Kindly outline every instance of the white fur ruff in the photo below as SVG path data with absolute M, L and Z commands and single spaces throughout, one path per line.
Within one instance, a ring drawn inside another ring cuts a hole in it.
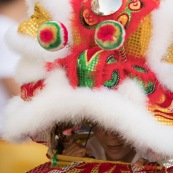
M 173 44 L 173 19 L 172 21 L 173 15 L 173 11 L 172 9 L 173 5 L 173 1 L 171 0 L 162 0 L 159 9 L 156 9 L 152 14 L 152 27 L 153 25 L 152 37 L 147 54 L 149 67 L 154 71 L 158 78 L 161 83 L 166 87 L 173 92 L 173 76 L 172 78 L 173 70 L 173 64 L 170 64 L 163 61 L 167 54 L 167 51 L 170 45 Z
M 21 53 L 22 58 L 18 66 L 17 77 L 18 81 L 22 84 L 39 80 L 45 78 L 46 87 L 40 93 L 33 97 L 32 101 L 23 101 L 19 96 L 11 99 L 5 111 L 4 138 L 10 141 L 17 142 L 25 140 L 29 136 L 34 136 L 40 132 L 44 131 L 58 122 L 68 121 L 74 123 L 79 123 L 85 118 L 99 123 L 106 129 L 113 131 L 117 131 L 126 139 L 139 149 L 147 150 L 149 148 L 155 152 L 168 156 L 173 156 L 173 127 L 165 126 L 158 123 L 147 109 L 146 103 L 147 99 L 142 89 L 134 81 L 128 80 L 124 81 L 117 91 L 110 90 L 103 88 L 96 89 L 80 88 L 75 89 L 71 87 L 63 70 L 59 69 L 48 74 L 44 68 L 44 64 L 49 58 L 50 62 L 56 58 L 61 58 L 66 56 L 71 52 L 66 48 L 62 49 L 57 52 L 49 52 L 40 47 L 36 39 L 16 34 L 9 33 L 7 38 L 8 42 L 14 50 Z M 147 55 L 147 60 L 150 67 L 156 74 L 163 85 L 173 91 L 173 69 L 171 65 L 161 61 L 166 54 L 168 48 L 173 42 L 173 9 L 173 0 L 162 0 L 160 8 L 155 11 L 152 15 L 153 21 L 153 32 L 152 37 Z M 71 10 L 69 1 L 64 0 L 59 3 L 57 0 L 51 0 L 51 4 L 48 0 L 38 0 L 52 15 L 52 20 L 61 22 L 67 27 L 69 35 L 69 43 L 72 43 L 72 32 L 70 24 Z M 30 8 L 28 12 L 29 16 L 33 14 L 33 8 L 36 0 L 27 0 Z M 17 28 L 13 29 L 16 33 Z
M 63 49 L 54 52 L 48 51 L 42 48 L 39 44 L 37 38 L 34 38 L 27 35 L 24 35 L 20 33 L 18 33 L 18 26 L 13 26 L 15 27 L 10 28 L 6 35 L 6 41 L 9 46 L 11 49 L 22 56 L 17 67 L 16 79 L 22 86 L 22 84 L 40 80 L 45 78 L 47 73 L 44 65 L 45 61 L 52 61 L 57 58 L 62 58 L 67 56 L 71 53 L 68 47 L 64 47 Z M 28 15 L 28 19 L 34 13 L 33 11 L 35 3 L 38 2 L 49 12 L 51 16 L 51 20 L 63 23 L 66 27 L 68 31 L 68 44 L 70 45 L 74 44 L 73 43 L 71 24 L 71 19 L 72 8 L 70 5 L 69 1 L 65 0 L 66 1 L 61 1 L 61 5 L 58 4 L 60 3 L 56 0 L 51 0 L 51 4 L 49 1 L 45 0 L 28 0 L 27 3 L 29 8 Z
M 27 135 L 32 136 L 48 128 L 58 122 L 62 122 L 67 121 L 75 123 L 80 123 L 82 119 L 86 118 L 99 123 L 106 129 L 113 131 L 118 131 L 126 139 L 134 144 L 138 148 L 148 149 L 148 145 L 153 151 L 165 155 L 173 155 L 173 138 L 171 134 L 173 134 L 173 128 L 159 124 L 147 110 L 145 105 L 146 99 L 140 87 L 133 81 L 127 80 L 118 91 L 115 91 L 102 88 L 96 90 L 92 90 L 88 88 L 80 88 L 74 89 L 70 86 L 63 70 L 59 69 L 49 75 L 51 76 L 46 81 L 46 86 L 43 91 L 34 97 L 31 102 L 23 101 L 20 97 L 16 97 L 11 100 L 6 109 L 6 114 L 5 112 L 6 119 L 4 129 L 5 139 L 15 142 L 26 139 Z M 122 90 L 126 89 L 126 93 L 122 94 Z

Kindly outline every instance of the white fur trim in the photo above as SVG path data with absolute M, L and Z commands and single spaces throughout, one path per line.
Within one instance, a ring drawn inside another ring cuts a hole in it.
M 129 79 L 127 79 L 119 86 L 118 91 L 118 92 L 128 99 L 133 101 L 134 104 L 139 105 L 146 105 L 148 100 L 148 98 L 147 98 L 145 93 L 143 91 L 142 87 L 140 87 L 138 83 L 133 80 Z
M 119 92 L 102 88 L 96 90 L 87 88 L 79 88 L 75 89 L 70 86 L 63 70 L 62 69 L 58 69 L 50 75 L 46 82 L 46 87 L 41 93 L 35 96 L 31 102 L 26 102 L 17 97 L 12 99 L 10 104 L 6 107 L 6 118 L 4 126 L 4 138 L 8 140 L 15 141 L 23 140 L 24 135 L 34 135 L 46 129 L 51 125 L 53 125 L 57 122 L 69 121 L 74 123 L 78 123 L 85 117 L 101 124 L 108 130 L 120 132 L 123 137 L 134 144 L 138 148 L 142 148 L 147 149 L 148 147 L 157 153 L 160 153 L 166 155 L 173 155 L 173 127 L 165 126 L 158 123 L 148 111 L 143 103 L 147 100 L 142 96 L 140 87 L 138 87 L 135 83 L 125 89 L 135 93 L 135 98 L 123 95 L 120 87 Z M 131 90 L 134 85 L 137 90 Z M 140 103 L 137 104 L 138 99 Z
M 37 40 L 31 37 L 25 36 L 18 33 L 17 32 L 17 26 L 15 26 L 9 30 L 6 35 L 6 41 L 10 48 L 17 53 L 21 55 L 21 59 L 19 61 L 17 68 L 16 78 L 19 83 L 22 84 L 35 81 L 45 78 L 46 73 L 46 69 L 44 67 L 44 63 L 47 61 L 52 61 L 57 58 L 62 58 L 67 56 L 71 53 L 68 47 L 64 47 L 63 49 L 57 51 L 51 52 L 52 51 L 47 51 L 40 46 Z
M 16 52 L 22 56 L 22 57 L 18 64 L 16 78 L 19 83 L 22 84 L 30 82 L 37 81 L 46 77 L 46 71 L 44 68 L 44 62 L 47 61 L 52 61 L 56 58 L 62 58 L 67 56 L 71 53 L 70 52 L 69 48 L 65 47 L 62 49 L 54 52 L 48 51 L 42 48 L 39 44 L 36 38 L 21 34 L 17 32 L 18 26 L 13 26 L 15 27 L 10 28 L 6 35 L 6 41 L 9 46 Z M 34 9 L 35 2 L 40 2 L 44 7 L 51 15 L 52 16 L 52 20 L 58 21 L 62 23 L 67 27 L 68 33 L 68 41 L 71 45 L 73 42 L 71 24 L 71 17 L 72 9 L 70 4 L 68 0 L 64 1 L 51 0 L 51 4 L 49 1 L 45 0 L 38 1 L 34 0 L 29 0 L 31 1 L 27 1 L 27 3 L 29 7 L 29 18 L 33 13 L 34 12 L 30 9 Z
M 173 70 L 173 65 L 162 61 L 162 60 L 167 54 L 167 50 L 169 46 L 173 43 L 173 19 L 172 21 L 173 15 L 173 11 L 172 9 L 173 5 L 173 1 L 171 0 L 163 0 L 165 1 L 161 1 L 160 8 L 156 10 L 152 13 L 152 22 L 153 26 L 152 37 L 147 55 L 148 59 L 148 64 L 150 67 L 155 73 L 162 84 L 172 91 L 173 91 L 173 76 L 172 78 Z
M 16 76 L 15 77 L 19 84 L 22 85 L 28 83 L 37 81 L 41 79 L 43 79 L 45 78 L 47 73 L 44 66 L 45 66 L 44 62 L 41 58 L 41 61 L 40 59 L 36 59 L 34 62 L 33 59 L 28 58 L 24 57 L 27 59 L 22 58 L 22 60 L 21 58 L 17 66 L 16 72 Z
M 60 57 L 61 58 L 66 56 L 69 55 L 70 51 L 66 47 L 58 51 L 53 52 L 49 51 L 46 50 L 41 47 L 38 42 L 36 38 L 31 37 L 24 35 L 21 34 L 17 32 L 17 27 L 19 26 L 15 26 L 11 28 L 10 29 L 6 35 L 6 41 L 7 43 L 10 47 L 12 49 L 16 52 L 21 54 L 24 59 L 25 57 L 33 59 L 33 64 L 36 58 L 37 59 L 43 59 L 44 61 L 46 60 L 50 60 L 50 61 L 55 59 L 56 58 Z

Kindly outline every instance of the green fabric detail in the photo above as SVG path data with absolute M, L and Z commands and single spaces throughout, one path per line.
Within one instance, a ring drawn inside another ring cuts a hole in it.
M 57 154 L 54 154 L 52 162 L 53 162 L 53 166 L 56 167 L 57 165 L 57 159 L 58 161 L 57 156 L 58 158 Z
M 120 77 L 119 76 L 118 70 L 117 70 L 113 71 L 113 72 L 110 80 L 106 81 L 104 84 L 104 86 L 110 88 L 111 89 L 117 86 L 119 82 Z
M 88 63 L 87 59 L 87 50 L 85 51 L 83 51 L 80 55 L 78 59 L 78 77 L 79 81 L 78 82 L 78 86 L 89 87 L 90 87 L 90 88 L 94 86 L 94 79 L 92 75 L 92 72 L 96 71 L 95 70 L 95 68 L 98 62 L 99 56 L 100 58 L 99 53 L 103 51 L 100 51 L 96 52 L 92 57 Z
M 151 81 L 150 80 L 147 84 L 143 83 L 145 82 L 140 79 L 137 78 L 139 77 L 134 77 L 133 79 L 139 83 L 143 88 L 145 92 L 146 95 L 152 94 L 155 90 L 155 86 L 153 82 Z
M 119 61 L 113 56 L 115 55 L 110 55 L 107 60 L 107 64 L 113 64 L 117 62 Z
M 145 87 L 145 91 L 147 95 L 148 95 L 154 92 L 155 90 L 155 86 L 153 82 L 148 82 L 148 83 Z
M 143 73 L 147 73 L 147 70 L 142 67 L 138 66 L 139 65 L 134 65 L 133 68 L 137 71 Z

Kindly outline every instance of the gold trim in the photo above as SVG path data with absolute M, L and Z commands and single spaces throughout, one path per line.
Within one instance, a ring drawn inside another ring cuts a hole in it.
M 51 20 L 51 17 L 49 13 L 43 8 L 41 4 L 37 2 L 37 3 L 35 4 L 34 13 L 29 19 L 24 21 L 19 25 L 18 30 L 19 33 L 31 36 L 32 37 L 36 37 L 37 35 L 38 29 L 42 23 L 46 22 L 47 21 Z

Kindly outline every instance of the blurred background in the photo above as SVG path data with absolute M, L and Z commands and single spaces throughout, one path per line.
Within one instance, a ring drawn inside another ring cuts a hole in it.
M 14 77 L 15 73 L 16 65 L 20 58 L 19 56 L 9 49 L 4 40 L 5 35 L 9 28 L 14 25 L 21 22 L 26 16 L 27 8 L 24 0 L 0 0 L 0 173 L 23 173 L 30 170 L 35 167 L 48 161 L 46 155 L 47 151 L 47 147 L 33 142 L 29 142 L 21 144 L 12 144 L 2 140 L 1 136 L 2 132 L 3 118 L 4 118 L 3 111 L 5 106 L 10 98 L 16 95 L 20 95 L 20 88 Z

